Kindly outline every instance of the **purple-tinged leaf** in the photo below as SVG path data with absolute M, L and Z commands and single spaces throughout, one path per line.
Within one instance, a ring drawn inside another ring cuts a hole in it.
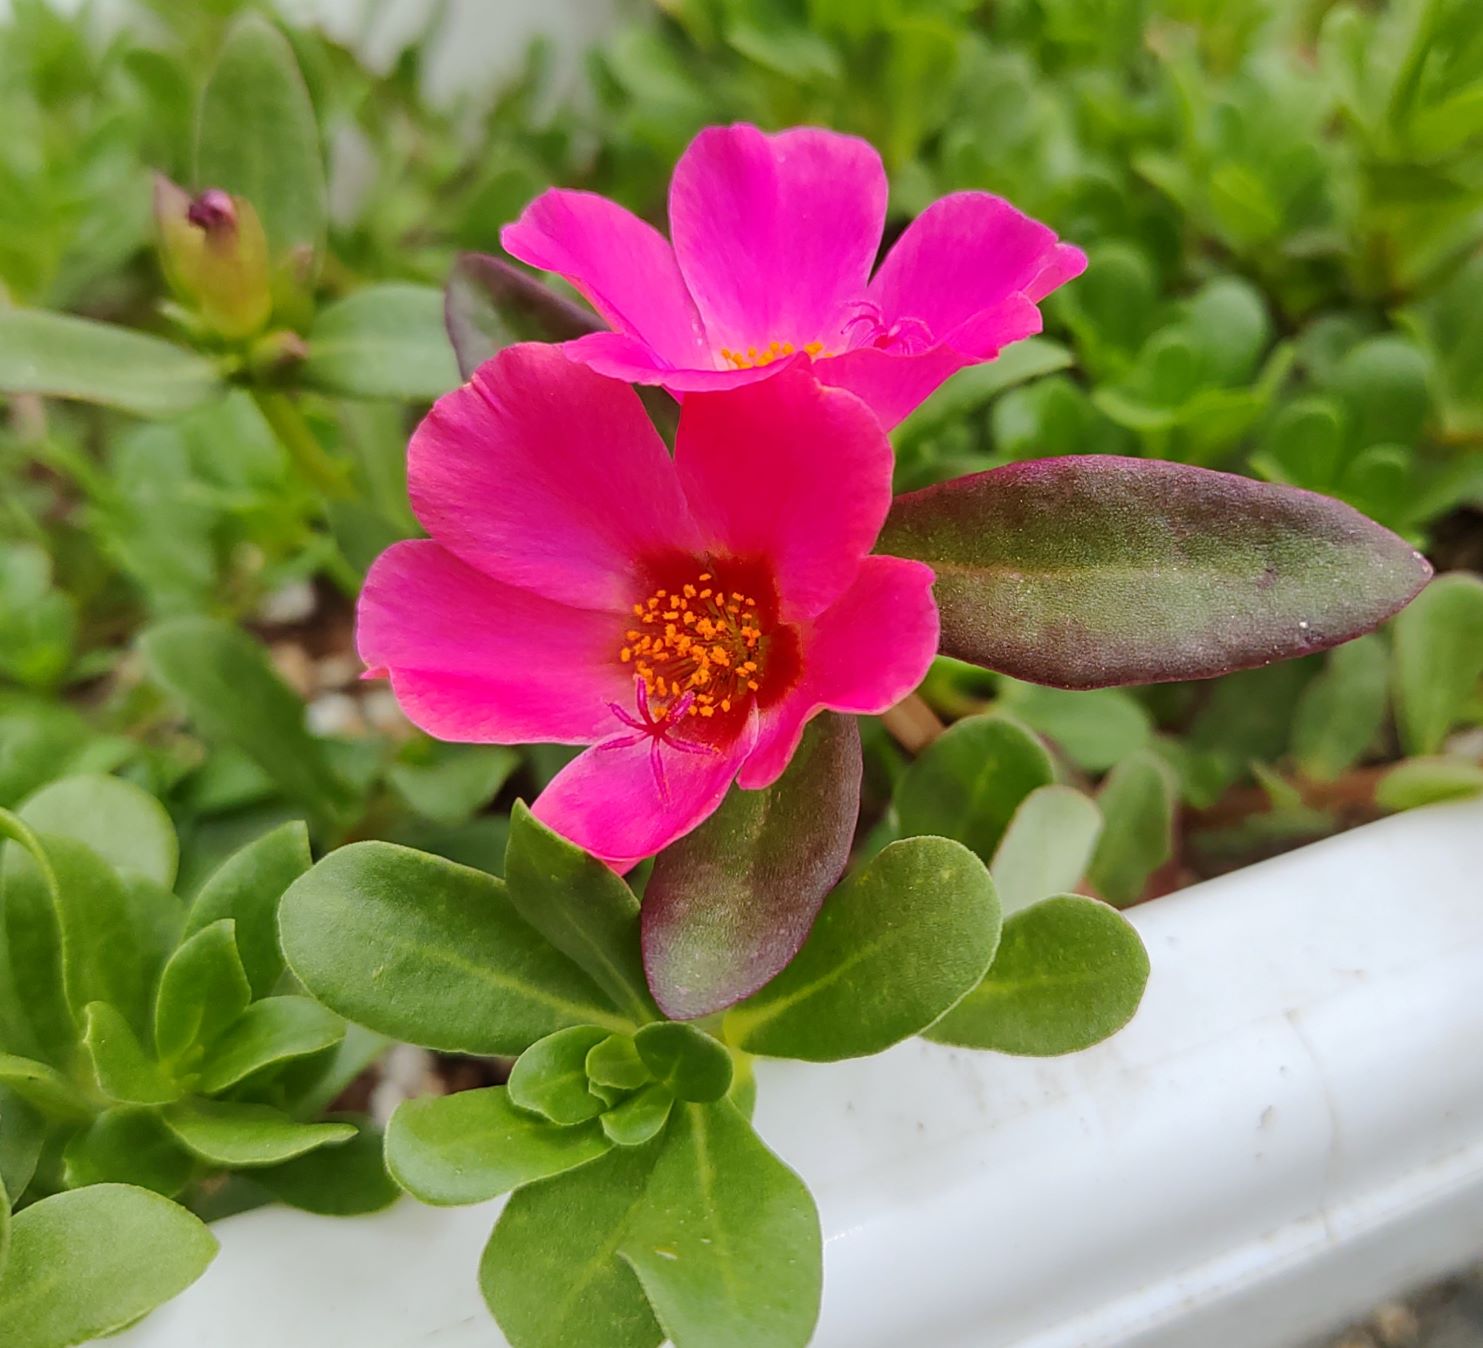
M 604 329 L 596 315 L 558 295 L 534 276 L 490 255 L 468 252 L 456 259 L 445 292 L 445 322 L 464 378 L 506 346 L 523 341 L 559 342 Z
M 710 820 L 659 854 L 645 892 L 641 918 L 644 961 L 650 989 L 661 1009 L 674 1020 L 690 1019 L 724 1009 L 758 990 L 782 970 L 802 946 L 824 900 L 844 870 L 858 817 L 862 764 L 858 726 L 854 718 L 825 713 L 814 720 L 786 773 L 771 787 L 760 791 L 733 790 Z
M 878 542 L 879 552 L 923 560 L 936 570 L 943 653 L 1036 683 L 1079 688 L 1204 678 L 1324 650 L 1372 629 L 1408 603 L 1430 576 L 1429 563 L 1403 540 L 1340 502 L 1317 494 L 1184 465 L 1111 456 L 1072 456 L 1009 465 L 898 497 Z

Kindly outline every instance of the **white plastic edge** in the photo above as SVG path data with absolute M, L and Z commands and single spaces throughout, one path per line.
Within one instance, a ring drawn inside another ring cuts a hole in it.
M 1149 993 L 1135 1021 L 1113 1041 L 1073 1057 L 1038 1062 L 909 1043 L 876 1058 L 831 1066 L 761 1064 L 757 1123 L 766 1140 L 803 1175 L 818 1200 L 827 1240 L 825 1295 L 816 1348 L 1284 1348 L 1483 1251 L 1483 803 L 1467 802 L 1400 815 L 1138 908 L 1131 914 L 1153 957 Z M 440 1212 L 405 1202 L 379 1217 L 340 1220 L 269 1208 L 218 1223 L 223 1251 L 199 1284 L 114 1343 L 123 1348 L 428 1348 L 500 1344 L 474 1285 L 479 1254 L 499 1205 Z

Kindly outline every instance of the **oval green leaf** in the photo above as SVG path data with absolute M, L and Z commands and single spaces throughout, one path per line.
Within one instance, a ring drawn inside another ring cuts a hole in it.
M 480 1261 L 479 1282 L 486 1302 L 508 1341 L 524 1348 L 657 1348 L 664 1337 L 635 1274 L 616 1252 L 620 1238 L 644 1192 L 657 1155 L 655 1147 L 620 1147 L 585 1166 L 517 1189 L 503 1209 Z
M 221 395 L 226 390 L 213 365 L 205 358 L 147 334 L 66 315 L 37 311 L 0 308 L 0 393 L 29 393 L 106 405 L 143 417 L 160 418 L 180 414 Z
M 1153 750 L 1142 750 L 1126 758 L 1105 778 L 1096 800 L 1105 824 L 1087 872 L 1098 893 L 1116 906 L 1128 906 L 1141 896 L 1150 876 L 1173 855 L 1176 796 L 1172 773 Z
M 215 187 L 245 198 L 254 206 L 262 222 L 274 264 L 279 266 L 289 253 L 303 280 L 311 280 L 324 237 L 327 217 L 327 192 L 318 127 L 310 95 L 287 39 L 262 15 L 246 14 L 231 27 L 205 89 L 199 115 L 196 154 L 197 187 Z
M 596 1117 L 603 1110 L 603 1102 L 588 1090 L 586 1059 L 591 1049 L 608 1038 L 608 1031 L 599 1027 L 575 1026 L 548 1036 L 534 1044 L 521 1055 L 510 1074 L 507 1084 L 511 1101 L 522 1109 L 540 1114 L 558 1124 L 571 1125 Z
M 197 932 L 179 946 L 167 962 L 161 976 L 155 1004 L 155 1045 L 162 1062 L 177 1059 L 197 1044 L 208 1045 L 248 1008 L 252 993 L 234 940 L 235 922 L 223 918 Z
M 369 286 L 326 308 L 317 318 L 308 336 L 309 354 L 302 369 L 305 380 L 327 392 L 354 397 L 391 398 L 430 401 L 455 388 L 460 382 L 459 370 L 444 327 L 442 294 L 434 288 L 402 283 L 386 283 Z
M 1439 749 L 1483 676 L 1483 578 L 1456 571 L 1436 579 L 1396 622 L 1394 632 L 1397 717 L 1404 745 L 1410 754 L 1433 754 Z
M 207 1162 L 232 1169 L 277 1164 L 323 1146 L 343 1143 L 355 1135 L 355 1126 L 345 1123 L 302 1123 L 271 1107 L 256 1104 L 196 1100 L 179 1102 L 164 1109 L 161 1118 L 185 1148 Z
M 1135 929 L 1115 910 L 1097 900 L 1069 894 L 1046 899 L 1007 919 L 997 957 L 986 978 L 925 1035 L 938 1042 L 1028 1056 L 1054 1056 L 1083 1050 L 1122 1029 L 1138 1008 L 1149 974 L 1148 955 Z
M 652 1139 L 664 1126 L 674 1105 L 675 1097 L 665 1085 L 654 1082 L 618 1103 L 603 1114 L 600 1121 L 604 1133 L 616 1146 L 629 1147 L 640 1146 Z
M 980 982 L 993 960 L 1000 933 L 1000 907 L 988 870 L 966 847 L 944 838 L 916 837 L 889 845 L 830 895 L 807 942 L 789 967 L 765 989 L 727 1014 L 723 1029 L 728 1042 L 759 1055 L 826 1061 L 875 1054 L 929 1026 Z
M 280 905 L 282 944 L 293 971 L 315 997 L 348 1019 L 388 1035 L 428 1047 L 481 1054 L 519 1054 L 544 1036 L 573 1025 L 600 1025 L 614 1031 L 631 1028 L 581 970 L 548 945 L 515 913 L 502 882 L 486 874 L 394 844 L 366 841 L 334 851 L 292 885 Z
M 101 1001 L 87 1005 L 84 1024 L 84 1043 L 91 1061 L 98 1086 L 108 1098 L 119 1102 L 148 1105 L 162 1104 L 179 1099 L 183 1088 L 156 1062 L 147 1054 L 127 1022 L 117 1009 Z
M 102 1184 L 48 1197 L 23 1210 L 13 1219 L 9 1257 L 0 1276 L 0 1318 L 8 1348 L 50 1348 L 89 1341 L 128 1326 L 193 1283 L 214 1258 L 219 1245 L 203 1223 L 185 1209 L 157 1194 L 128 1185 Z
M 270 1067 L 314 1054 L 338 1044 L 344 1036 L 345 1026 L 338 1016 L 307 997 L 288 995 L 261 999 L 247 1008 L 210 1047 L 202 1067 L 198 1089 L 205 1094 L 217 1094 Z
M 1085 875 L 1102 828 L 1102 816 L 1095 802 L 1074 788 L 1055 784 L 1038 788 L 1021 802 L 995 852 L 990 867 L 1005 917 L 1049 896 L 1074 889 Z
M 709 1104 L 677 1105 L 646 1190 L 619 1245 L 619 1252 L 637 1274 L 659 1321 L 677 1348 L 805 1348 L 817 1320 L 822 1278 L 822 1241 L 816 1208 L 802 1180 L 769 1151 L 731 1103 L 720 1101 Z
M 619 1008 L 639 1022 L 658 1018 L 646 985 L 639 946 L 639 903 L 626 883 L 608 867 L 537 820 L 519 800 L 512 809 L 504 872 L 510 901 L 526 922 L 587 973 Z
M 386 1132 L 385 1153 L 388 1170 L 399 1185 L 424 1203 L 443 1206 L 480 1202 L 591 1161 L 608 1150 L 611 1145 L 595 1121 L 568 1127 L 516 1108 L 505 1087 L 489 1087 L 442 1097 L 422 1097 L 404 1102 L 393 1115 Z
M 103 860 L 117 870 L 136 873 L 168 890 L 174 885 L 179 856 L 178 841 L 168 813 L 156 798 L 130 781 L 100 774 L 88 774 L 58 779 L 31 795 L 18 810 L 19 817 L 39 833 L 70 837 L 90 847 Z
M 184 928 L 188 934 L 198 932 L 214 922 L 230 917 L 235 924 L 235 940 L 244 973 L 255 997 L 271 993 L 286 968 L 279 942 L 277 917 L 279 901 L 290 884 L 309 869 L 312 862 L 308 833 L 302 822 L 288 822 L 249 843 L 227 858 L 207 879 L 191 905 Z

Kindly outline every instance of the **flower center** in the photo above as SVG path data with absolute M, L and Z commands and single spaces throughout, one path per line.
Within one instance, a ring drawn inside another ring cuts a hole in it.
M 738 370 L 766 366 L 781 358 L 794 354 L 797 349 L 792 342 L 771 341 L 764 349 L 750 346 L 744 352 L 723 347 L 719 351 L 723 359 Z M 810 341 L 800 348 L 811 357 L 816 358 L 826 354 L 821 341 Z
M 645 601 L 633 606 L 634 625 L 627 630 L 618 658 L 631 666 L 650 696 L 663 703 L 693 695 L 683 714 L 708 718 L 730 712 L 759 690 L 764 636 L 757 600 L 739 591 L 726 591 L 708 570 L 677 589 L 659 589 Z

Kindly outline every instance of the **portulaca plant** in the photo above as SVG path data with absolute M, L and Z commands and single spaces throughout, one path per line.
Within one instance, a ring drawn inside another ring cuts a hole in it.
M 818 1216 L 806 1187 L 751 1128 L 759 1058 L 824 1062 L 875 1054 L 915 1036 L 970 1049 L 1038 1057 L 1078 1051 L 1113 1035 L 1136 1012 L 1150 969 L 1135 930 L 1110 903 L 1074 891 L 1088 873 L 1105 899 L 1131 902 L 1146 876 L 1131 825 L 1097 809 L 1063 782 L 1043 742 L 1008 714 L 967 714 L 927 743 L 891 785 L 891 818 L 862 828 L 863 731 L 922 704 L 915 690 L 954 662 L 1062 690 L 1209 678 L 1339 647 L 1404 608 L 1431 572 L 1412 544 L 1331 497 L 1159 459 L 1078 453 L 1019 462 L 905 491 L 890 434 L 954 373 L 995 361 L 1041 329 L 1041 302 L 1082 273 L 1082 252 L 997 196 L 960 191 L 927 206 L 883 255 L 887 175 L 867 142 L 821 129 L 705 129 L 675 165 L 666 236 L 613 202 L 582 191 L 545 191 L 502 231 L 511 258 L 463 255 L 446 292 L 386 282 L 317 307 L 328 210 L 314 107 L 288 42 L 261 18 L 233 25 L 198 113 L 195 191 L 158 179 L 153 198 L 172 340 L 40 309 L 0 307 L 0 387 L 21 399 L 79 399 L 161 422 L 161 440 L 128 441 L 143 463 L 268 441 L 272 452 L 189 502 L 251 519 L 258 532 L 231 553 L 298 548 L 353 601 L 360 661 L 434 744 L 426 761 L 330 753 L 251 637 L 199 611 L 154 623 L 137 644 L 149 681 L 235 756 L 183 768 L 108 741 L 40 737 L 1 762 L 13 805 L 0 819 L 0 1338 L 21 1348 L 59 1348 L 125 1327 L 197 1278 L 216 1248 L 202 1218 L 273 1197 L 318 1212 L 352 1216 L 409 1195 L 436 1206 L 507 1197 L 479 1266 L 484 1299 L 514 1348 L 801 1348 L 812 1337 L 824 1274 Z M 371 803 L 394 793 L 434 822 L 465 821 L 502 790 L 521 744 L 561 759 L 510 813 L 506 850 L 467 866 L 402 842 Z M 503 1060 L 501 1084 L 405 1101 L 383 1132 L 345 1094 L 390 1040 Z M 4 573 L 9 669 L 44 684 L 68 666 L 74 612 L 35 553 Z M 360 431 L 386 396 L 432 406 L 407 450 L 407 488 L 327 450 L 313 399 L 353 403 Z M 204 846 L 201 799 L 259 804 L 266 785 L 297 818 Z M 170 598 L 181 580 L 166 525 L 121 534 L 113 549 Z M 1131 755 L 1112 771 L 1103 798 L 1163 785 L 1158 762 Z M 1424 750 L 1437 748 L 1468 685 L 1406 732 Z M 1152 441 L 1171 431 L 1130 389 L 1102 391 Z M 1458 577 L 1430 589 L 1425 606 L 1477 605 L 1476 583 Z M 70 466 L 117 518 L 122 500 L 80 454 Z M 218 861 L 208 874 L 181 874 L 181 837 Z M 176 795 L 185 827 L 117 768 Z M 1181 401 L 1177 431 L 1198 440 L 1201 401 Z
M 291 886 L 280 913 L 286 957 L 307 990 L 352 1022 L 432 1048 L 515 1057 L 508 1084 L 403 1104 L 387 1129 L 386 1163 L 399 1184 L 426 1203 L 470 1203 L 510 1193 L 480 1265 L 485 1299 L 515 1348 L 803 1346 L 817 1317 L 823 1265 L 818 1219 L 805 1187 L 749 1127 L 755 1056 L 827 1061 L 876 1053 L 912 1035 L 1019 1054 L 1061 1053 L 1096 1043 L 1133 1015 L 1149 968 L 1137 936 L 1115 910 L 1075 894 L 1042 894 L 1007 918 L 984 858 L 948 837 L 906 836 L 849 868 L 860 793 L 859 715 L 884 712 L 912 693 L 937 653 L 1064 689 L 1203 677 L 1310 653 L 1365 633 L 1417 594 L 1430 570 L 1413 547 L 1333 499 L 1192 467 L 1136 459 L 1070 456 L 987 471 L 893 498 L 889 428 L 950 373 L 1038 330 L 1037 300 L 1081 271 L 1081 254 L 994 196 L 962 192 L 925 210 L 870 279 L 887 194 L 880 159 L 861 141 L 810 128 L 770 136 L 743 125 L 703 131 L 678 165 L 669 201 L 673 244 L 616 205 L 583 193 L 547 192 L 503 235 L 510 252 L 572 281 L 609 326 L 556 346 L 514 345 L 472 366 L 411 439 L 411 503 L 430 538 L 394 544 L 372 568 L 358 605 L 359 651 L 415 723 L 438 738 L 488 743 L 557 742 L 581 748 L 529 808 L 515 811 L 502 880 L 382 842 L 342 847 Z M 944 751 L 1026 763 L 985 784 L 1009 798 L 1037 768 L 1033 739 L 993 719 L 961 725 Z M 661 384 L 681 403 L 671 452 L 631 384 Z M 640 896 L 621 877 L 654 857 Z

